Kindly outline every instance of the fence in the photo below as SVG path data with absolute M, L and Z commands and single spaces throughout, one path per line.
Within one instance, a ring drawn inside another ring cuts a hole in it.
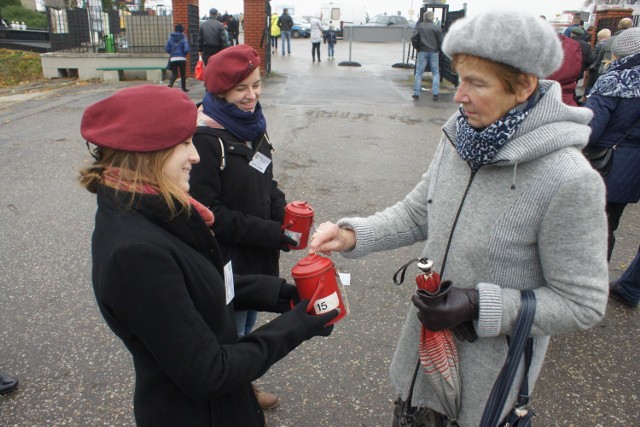
M 102 52 L 119 53 L 151 53 L 164 52 L 164 47 L 169 35 L 173 29 L 171 8 L 164 7 L 157 10 L 132 11 L 112 10 L 104 11 L 101 7 L 89 6 L 85 8 L 75 8 L 59 9 L 47 7 L 51 45 L 51 51 L 63 51 L 81 53 L 98 53 Z

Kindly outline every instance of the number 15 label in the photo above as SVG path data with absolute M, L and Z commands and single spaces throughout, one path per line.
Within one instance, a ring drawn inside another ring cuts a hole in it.
M 314 311 L 316 315 L 319 315 L 339 307 L 339 301 L 336 291 L 330 295 L 321 299 L 317 299 L 314 303 Z

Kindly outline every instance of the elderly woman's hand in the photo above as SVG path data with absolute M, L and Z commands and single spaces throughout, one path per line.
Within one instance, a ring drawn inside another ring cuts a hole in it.
M 326 222 L 319 225 L 317 229 L 312 236 L 312 239 L 309 245 L 309 253 L 312 254 L 319 252 L 328 255 L 330 255 L 332 251 L 340 252 L 353 249 L 356 243 L 356 238 L 353 230 L 343 229 L 339 228 L 336 224 L 330 222 Z

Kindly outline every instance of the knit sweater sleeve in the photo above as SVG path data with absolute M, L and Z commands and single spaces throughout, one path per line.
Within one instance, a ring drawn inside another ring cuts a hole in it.
M 607 245 L 607 225 L 604 207 L 605 203 L 605 189 L 601 177 L 586 165 L 581 155 L 577 151 L 573 158 L 574 164 L 567 166 L 574 170 L 558 188 L 548 205 L 538 232 L 538 252 L 545 285 L 534 290 L 537 302 L 535 320 L 532 331 L 532 335 L 554 335 L 588 329 L 601 320 L 605 313 L 608 292 Z M 495 285 L 482 283 L 478 287 L 480 294 L 480 318 L 476 326 L 480 336 L 511 335 L 520 305 L 520 290 L 499 288 Z M 502 315 L 497 319 L 495 310 L 499 306 Z

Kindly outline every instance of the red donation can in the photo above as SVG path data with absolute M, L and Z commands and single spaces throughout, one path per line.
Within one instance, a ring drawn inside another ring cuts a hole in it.
M 309 204 L 305 201 L 294 201 L 289 203 L 285 207 L 285 214 L 282 227 L 285 234 L 289 237 L 298 242 L 297 246 L 290 246 L 290 249 L 299 250 L 303 249 L 307 247 L 311 226 L 313 222 L 314 214 L 313 210 Z
M 297 290 L 301 300 L 310 300 L 307 310 L 310 314 L 320 315 L 339 307 L 341 313 L 328 324 L 329 325 L 336 323 L 348 314 L 336 279 L 336 272 L 334 265 L 330 259 L 314 254 L 312 254 L 300 260 L 291 270 L 291 274 L 295 282 Z

